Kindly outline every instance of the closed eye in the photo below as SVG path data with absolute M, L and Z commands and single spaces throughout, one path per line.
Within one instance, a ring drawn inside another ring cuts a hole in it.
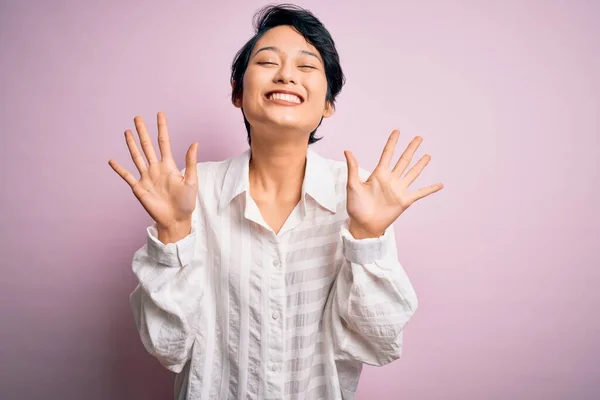
M 316 69 L 316 67 L 309 65 L 302 65 L 298 67 L 301 68 L 305 68 Z
M 266 62 L 257 62 L 257 64 L 262 65 L 277 65 L 277 64 L 272 62 L 268 62 L 264 61 Z

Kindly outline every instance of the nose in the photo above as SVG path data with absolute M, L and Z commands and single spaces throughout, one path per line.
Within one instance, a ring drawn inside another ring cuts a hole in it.
M 277 83 L 287 84 L 290 83 L 297 84 L 297 78 L 296 74 L 297 72 L 293 65 L 293 63 L 286 60 L 283 60 L 280 67 L 274 77 L 274 82 Z

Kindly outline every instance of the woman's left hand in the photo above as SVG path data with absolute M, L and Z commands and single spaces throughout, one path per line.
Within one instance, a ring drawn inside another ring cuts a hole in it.
M 347 201 L 347 212 L 350 218 L 349 225 L 350 232 L 356 239 L 380 237 L 391 224 L 412 204 L 416 201 L 442 189 L 443 185 L 440 182 L 415 191 L 410 191 L 409 187 L 417 178 L 431 159 L 431 155 L 425 154 L 404 176 L 404 173 L 411 162 L 416 151 L 423 140 L 419 135 L 411 141 L 391 171 L 389 170 L 390 164 L 399 136 L 399 130 L 393 130 L 384 148 L 377 166 L 365 183 L 360 180 L 357 160 L 350 151 L 345 151 L 348 168 Z

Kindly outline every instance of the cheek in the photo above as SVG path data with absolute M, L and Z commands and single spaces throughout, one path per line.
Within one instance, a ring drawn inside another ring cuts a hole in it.
M 260 74 L 255 71 L 248 71 L 245 75 L 243 80 L 244 84 L 244 90 L 243 103 L 249 106 L 258 100 L 260 100 L 264 91 L 265 85 L 268 85 L 269 79 L 264 73 Z
M 312 96 L 316 101 L 318 99 L 317 103 L 324 104 L 327 93 L 327 80 L 323 77 L 315 77 L 315 79 L 310 82 L 311 92 Z

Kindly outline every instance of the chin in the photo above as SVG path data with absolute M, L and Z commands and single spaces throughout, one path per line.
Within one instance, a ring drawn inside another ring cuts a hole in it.
M 270 129 L 303 130 L 306 126 L 306 122 L 302 120 L 296 116 L 264 116 L 263 118 L 259 118 L 259 123 L 253 124 L 251 120 L 249 120 L 253 126 L 259 126 Z
M 267 116 L 267 123 L 272 124 L 278 126 L 282 128 L 303 130 L 306 131 L 312 131 L 319 124 L 320 119 L 308 118 L 307 116 L 295 115 L 291 115 L 271 115 Z
M 305 132 L 311 132 L 315 128 L 312 129 L 308 126 L 307 126 L 305 122 L 300 122 L 295 120 L 293 121 L 286 120 L 284 121 L 280 121 L 274 122 L 271 126 L 275 129 L 294 131 Z
M 320 118 L 310 122 L 306 116 L 295 114 L 297 113 L 285 113 L 271 112 L 275 110 L 262 110 L 268 112 L 263 112 L 253 116 L 246 114 L 246 117 L 252 126 L 261 127 L 261 129 L 272 130 L 291 130 L 309 133 L 313 131 L 318 125 Z

